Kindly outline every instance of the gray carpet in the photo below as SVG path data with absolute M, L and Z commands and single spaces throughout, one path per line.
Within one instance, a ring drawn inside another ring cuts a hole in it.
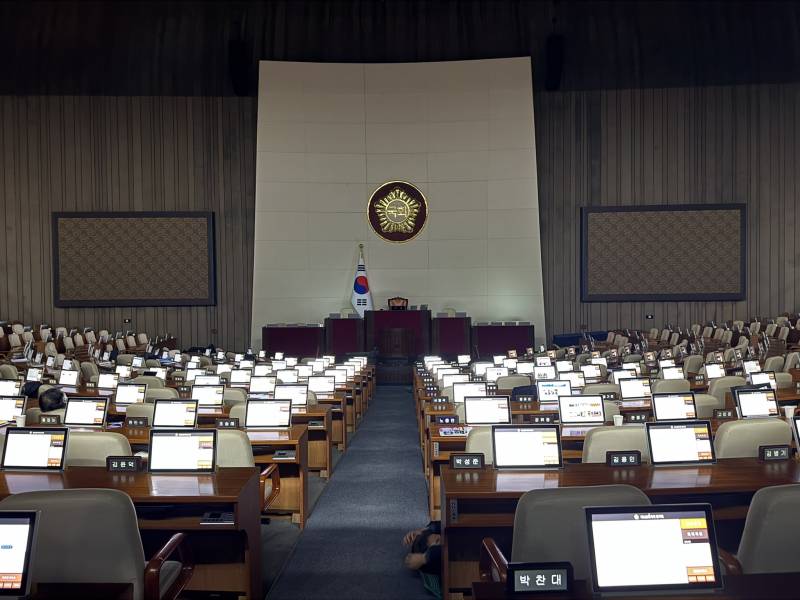
M 423 474 L 411 390 L 406 387 L 380 387 L 363 422 L 325 488 L 284 570 L 267 596 L 269 600 L 332 599 L 370 600 L 375 599 L 430 600 L 417 575 L 405 569 L 402 563 L 405 552 L 400 539 L 409 530 L 423 526 L 428 522 L 426 484 Z

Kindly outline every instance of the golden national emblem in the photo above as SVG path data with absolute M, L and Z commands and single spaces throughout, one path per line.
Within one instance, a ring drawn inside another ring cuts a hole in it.
M 413 185 L 403 181 L 392 181 L 382 185 L 371 195 L 367 209 L 367 216 L 373 231 L 384 240 L 392 242 L 406 242 L 416 237 L 425 225 L 427 218 L 427 201 L 421 192 Z

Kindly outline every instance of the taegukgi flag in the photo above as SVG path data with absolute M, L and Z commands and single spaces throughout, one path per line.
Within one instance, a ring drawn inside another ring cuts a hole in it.
M 363 319 L 365 310 L 372 310 L 373 304 L 371 293 L 369 286 L 366 268 L 363 253 L 363 245 L 360 245 L 360 252 L 358 264 L 356 268 L 351 299 L 351 304 Z

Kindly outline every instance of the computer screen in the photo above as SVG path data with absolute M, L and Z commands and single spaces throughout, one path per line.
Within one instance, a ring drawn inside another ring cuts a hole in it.
M 30 563 L 33 550 L 37 526 L 38 513 L 34 511 L 0 511 L 0 559 L 0 596 L 26 597 L 30 587 Z
M 316 359 L 310 363 L 312 370 L 313 374 L 319 374 L 324 373 L 325 366 L 325 361 L 322 359 Z
M 443 388 L 449 387 L 456 383 L 469 382 L 470 378 L 469 374 L 463 374 L 460 373 L 456 374 L 452 374 L 446 375 L 441 379 Z
M 145 373 L 152 373 L 156 377 L 162 380 L 162 381 L 166 381 L 167 372 L 166 368 L 160 367 L 147 367 Z
M 464 412 L 466 425 L 473 425 L 507 424 L 511 422 L 510 404 L 508 396 L 483 396 L 471 397 L 469 396 L 464 398 Z
M 570 381 L 564 380 L 557 380 L 539 380 L 536 382 L 537 394 L 537 398 L 540 404 L 558 404 L 558 396 L 567 396 L 572 395 L 572 389 Z
M 548 356 L 536 356 L 535 359 L 535 366 L 545 367 L 552 366 L 552 359 Z
M 604 403 L 601 395 L 568 395 L 558 397 L 559 411 L 559 419 L 562 424 L 583 424 L 594 423 L 601 424 L 605 422 Z
M 460 369 L 452 367 L 446 367 L 444 368 L 436 369 L 434 375 L 437 380 L 441 380 L 444 376 L 449 375 L 460 374 Z
M 658 364 L 659 368 L 663 369 L 669 367 L 675 367 L 675 360 L 671 358 L 669 359 L 662 359 L 658 361 Z
M 660 421 L 683 420 L 692 420 L 697 419 L 694 395 L 691 391 L 683 393 L 657 393 L 652 395 L 652 406 L 655 420 Z
M 777 390 L 777 383 L 775 373 L 774 371 L 764 371 L 762 372 L 754 372 L 749 375 L 749 380 L 752 385 L 761 385 L 768 384 L 773 390 Z
M 722 581 L 718 561 L 718 551 L 710 505 L 681 504 L 677 505 L 652 505 L 632 507 L 586 507 L 586 516 L 594 592 L 642 592 L 662 590 L 698 590 L 721 587 Z
M 562 464 L 562 460 L 558 425 L 495 425 L 492 429 L 494 464 L 496 468 L 559 468 Z
M 119 375 L 116 373 L 102 373 L 98 375 L 97 387 L 103 389 L 116 389 L 119 383 Z
M 569 372 L 573 370 L 573 365 L 571 361 L 567 360 L 556 360 L 555 364 L 557 372 L 560 373 Z
M 242 369 L 253 369 L 255 362 L 252 360 L 240 360 L 238 364 L 238 367 Z
M 775 394 L 773 390 L 751 390 L 739 389 L 733 392 L 741 418 L 764 417 L 778 416 L 779 412 Z
M 602 377 L 602 372 L 599 365 L 588 364 L 590 365 L 581 365 L 580 369 L 586 379 L 598 379 Z
M 301 380 L 306 379 L 312 375 L 313 369 L 311 365 L 307 364 L 296 365 L 295 369 L 298 374 L 298 376 Z
M 348 364 L 344 364 L 340 367 L 345 369 L 347 373 L 348 378 L 352 378 L 355 376 L 356 372 L 356 368 L 354 365 Z
M 202 386 L 196 385 L 192 386 L 191 399 L 198 401 L 198 406 L 222 406 L 224 399 L 224 385 L 208 386 Z
M 503 366 L 510 370 L 514 370 L 517 368 L 518 360 L 517 358 L 507 358 L 503 360 L 502 366 Z
M 259 376 L 257 377 L 252 377 L 249 386 L 249 392 L 253 393 L 272 394 L 277 383 L 277 377 L 273 376 Z
M 568 372 L 561 372 L 559 375 L 559 380 L 568 381 L 573 389 L 582 389 L 585 385 L 585 378 L 583 372 L 579 371 L 570 371 Z
M 132 369 L 129 365 L 116 365 L 115 371 L 121 379 L 125 379 L 130 378 Z
M 289 384 L 297 383 L 299 379 L 299 374 L 297 370 L 293 369 L 282 369 L 275 372 L 278 382 L 282 383 Z
M 9 422 L 13 420 L 24 413 L 26 397 L 20 396 L 2 396 L 0 399 L 0 423 Z
M 275 352 L 273 356 L 274 359 L 277 360 L 284 360 L 284 352 Z
M 288 427 L 291 422 L 291 413 L 292 403 L 291 399 L 271 400 L 250 399 L 246 404 L 245 428 L 281 428 Z
M 4 469 L 35 469 L 62 470 L 67 440 L 67 428 L 9 428 L 6 433 L 6 440 L 3 452 L 2 465 Z
M 219 375 L 197 375 L 194 380 L 194 385 L 220 385 L 221 381 Z
M 256 364 L 253 369 L 253 377 L 260 376 L 266 376 L 270 374 L 273 370 L 271 365 L 267 364 Z
M 195 428 L 198 411 L 198 400 L 176 399 L 157 399 L 154 404 L 153 427 L 180 427 Z
M 534 380 L 551 380 L 556 379 L 557 374 L 554 366 L 534 366 Z
M 25 381 L 32 381 L 36 382 L 41 380 L 43 372 L 43 369 L 39 368 L 28 368 L 25 377 Z
M 233 369 L 233 365 L 229 364 L 218 364 L 216 367 L 216 371 L 218 375 L 221 375 L 225 373 L 230 373 Z
M 298 358 L 296 357 L 285 357 L 286 365 L 287 367 L 291 368 L 295 367 L 298 363 Z
M 625 369 L 617 369 L 609 371 L 609 380 L 613 382 L 618 384 L 620 380 L 625 379 L 634 378 L 637 376 L 635 372 L 631 370 Z
M 534 372 L 534 368 L 535 366 L 533 362 L 523 361 L 517 363 L 516 368 L 516 373 L 523 375 L 532 375 Z
M 343 369 L 339 369 L 336 368 L 332 369 L 325 369 L 324 375 L 329 376 L 334 376 L 336 384 L 341 384 L 346 383 L 347 379 L 347 372 Z
M 608 366 L 608 362 L 606 357 L 594 357 L 590 359 L 590 364 L 597 365 Z
M 662 378 L 666 380 L 672 380 L 683 379 L 684 377 L 683 369 L 680 367 L 670 366 L 672 367 L 666 367 L 661 369 Z
M 761 371 L 761 367 L 758 360 L 747 360 L 742 362 L 742 366 L 744 373 L 747 374 L 753 373 Z
M 70 370 L 64 370 L 62 369 L 59 375 L 59 385 L 72 386 L 76 386 L 78 382 L 79 375 L 78 371 Z M 0 387 L 0 392 L 4 393 Z
M 233 369 L 230 373 L 230 384 L 249 384 L 252 374 L 252 369 Z
M 457 363 L 460 365 L 468 365 L 471 361 L 471 356 L 469 355 L 458 355 L 457 358 Z
M 108 399 L 95 397 L 72 397 L 67 399 L 67 403 L 64 420 L 64 425 L 85 426 L 101 426 L 105 423 Z
M 132 366 L 135 367 L 140 367 L 144 366 L 144 358 L 140 356 L 134 356 L 132 359 Z
M 62 370 L 74 370 L 73 367 L 73 363 L 72 359 L 69 359 L 65 358 L 62 362 L 61 366 Z
M 710 425 L 709 421 L 688 421 L 684 422 L 651 422 L 645 423 L 652 464 L 657 465 L 691 463 L 713 463 L 715 459 Z
M 472 368 L 474 373 L 477 377 L 484 377 L 487 369 L 492 366 L 492 363 L 486 362 L 476 362 L 472 364 Z
M 217 434 L 216 429 L 190 430 L 172 430 L 150 429 L 150 447 L 148 461 L 148 467 L 151 472 L 171 471 L 213 472 L 215 466 L 215 453 Z
M 725 371 L 722 365 L 715 363 L 706 363 L 705 366 L 706 377 L 709 379 L 713 379 L 723 377 L 725 376 Z
M 507 357 L 504 355 L 493 355 L 492 360 L 493 358 L 493 365 L 498 366 L 502 366 L 503 360 Z
M 464 402 L 465 397 L 470 396 L 486 396 L 486 382 L 468 382 L 466 383 L 455 383 L 453 386 L 453 402 L 457 404 Z
M 649 378 L 635 378 L 623 379 L 619 381 L 622 400 L 639 399 L 649 399 L 652 395 Z
M 279 400 L 291 400 L 293 407 L 302 407 L 307 405 L 307 399 L 308 385 L 304 384 L 279 384 L 275 386 L 274 395 L 274 399 Z
M 146 384 L 132 384 L 134 383 L 124 384 L 121 383 L 117 386 L 115 394 L 115 404 L 123 404 L 140 403 L 145 401 L 147 386 Z
M 308 389 L 316 394 L 317 393 L 330 394 L 335 392 L 335 376 L 323 375 L 313 375 L 308 378 Z

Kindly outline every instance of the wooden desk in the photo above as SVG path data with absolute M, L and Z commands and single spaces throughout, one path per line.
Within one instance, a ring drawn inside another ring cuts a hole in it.
M 308 470 L 319 471 L 320 477 L 328 478 L 333 469 L 332 456 L 333 437 L 332 432 L 332 406 L 324 404 L 318 404 L 309 406 L 292 413 L 292 423 L 306 425 L 308 429 Z M 321 423 L 315 426 L 310 423 Z
M 0 471 L 0 499 L 16 493 L 61 489 L 92 488 L 106 488 L 117 489 L 129 495 L 136 507 L 144 543 L 165 539 L 176 532 L 189 532 L 193 549 L 201 543 L 213 544 L 220 550 L 212 555 L 195 551 L 196 568 L 187 589 L 239 593 L 254 598 L 261 598 L 261 537 L 259 513 L 259 471 L 253 468 L 220 468 L 216 473 L 199 475 L 187 474 L 111 473 L 104 468 L 74 467 L 52 473 Z M 234 512 L 234 525 L 201 525 L 202 514 L 208 511 Z M 147 505 L 175 505 L 174 516 L 162 518 L 165 514 L 147 514 Z
M 338 391 L 332 394 L 316 394 L 318 405 L 331 405 L 332 434 L 332 440 L 343 453 L 346 449 L 349 436 L 346 421 L 347 405 L 348 403 L 346 394 L 342 391 Z
M 715 508 L 715 520 L 744 518 L 753 494 L 763 487 L 800 482 L 800 463 L 794 460 L 763 464 L 755 459 L 720 459 L 715 465 L 691 467 L 658 467 L 612 468 L 602 464 L 567 463 L 563 469 L 546 471 L 499 471 L 492 468 L 473 471 L 452 471 L 446 466 L 441 467 L 443 579 L 444 593 L 468 591 L 477 579 L 480 542 L 483 537 L 492 537 L 509 557 L 514 515 L 519 498 L 526 492 L 534 489 L 615 484 L 629 484 L 642 490 L 654 503 L 687 502 L 710 502 Z

